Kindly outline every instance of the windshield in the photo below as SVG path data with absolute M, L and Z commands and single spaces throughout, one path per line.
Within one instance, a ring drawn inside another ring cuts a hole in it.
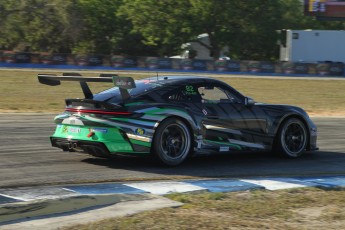
M 144 79 L 144 80 L 135 80 L 136 88 L 130 89 L 128 91 L 131 97 L 135 97 L 139 95 L 155 88 L 163 86 L 162 82 Z M 118 103 L 122 101 L 119 88 L 117 87 L 112 87 L 112 88 L 105 90 L 94 95 L 93 99 L 95 100 L 102 101 L 106 101 L 112 103 Z

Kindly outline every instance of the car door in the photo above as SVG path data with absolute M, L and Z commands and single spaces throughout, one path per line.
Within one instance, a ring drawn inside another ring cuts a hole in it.
M 223 85 L 217 84 L 207 84 L 203 85 L 199 85 L 198 90 L 202 98 L 202 107 L 205 115 L 202 122 L 203 126 L 203 131 L 205 140 L 219 146 L 219 151 L 239 150 L 258 149 L 265 149 L 265 140 L 267 129 L 267 121 L 264 114 L 261 109 L 255 106 L 247 106 L 244 101 L 244 98 L 240 97 L 235 91 Z

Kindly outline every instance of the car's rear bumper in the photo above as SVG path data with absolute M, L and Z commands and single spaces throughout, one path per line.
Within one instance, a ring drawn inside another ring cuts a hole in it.
M 78 152 L 82 152 L 87 153 L 94 156 L 103 157 L 110 157 L 117 154 L 137 154 L 141 155 L 150 153 L 150 148 L 145 146 L 140 145 L 131 143 L 127 143 L 131 146 L 131 150 L 123 151 L 110 151 L 115 148 L 112 147 L 117 144 L 113 142 L 105 143 L 106 142 L 90 141 L 85 140 L 71 139 L 51 136 L 50 138 L 52 146 L 62 149 L 63 151 Z M 122 143 L 118 143 L 119 146 Z
M 51 142 L 53 147 L 56 147 L 61 149 L 65 151 L 78 152 L 83 152 L 96 156 L 104 157 L 111 156 L 111 155 L 108 149 L 104 143 L 100 142 L 89 141 L 81 140 L 70 140 L 65 138 L 61 138 L 51 137 Z

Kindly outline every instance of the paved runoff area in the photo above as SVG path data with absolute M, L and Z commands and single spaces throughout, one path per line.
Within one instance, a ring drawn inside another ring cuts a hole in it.
M 320 177 L 259 178 L 239 179 L 221 179 L 199 180 L 167 181 L 116 183 L 86 184 L 80 185 L 14 188 L 0 189 L 0 229 L 45 229 L 49 223 L 49 229 L 57 229 L 64 224 L 68 225 L 82 223 L 85 221 L 96 220 L 91 210 L 100 209 L 108 210 L 109 216 L 105 215 L 98 217 L 103 218 L 133 214 L 141 211 L 150 210 L 167 207 L 176 207 L 183 204 L 170 200 L 161 196 L 170 193 L 180 193 L 205 191 L 212 192 L 229 192 L 261 189 L 274 190 L 307 187 L 312 187 L 335 188 L 345 187 L 345 176 L 322 176 Z

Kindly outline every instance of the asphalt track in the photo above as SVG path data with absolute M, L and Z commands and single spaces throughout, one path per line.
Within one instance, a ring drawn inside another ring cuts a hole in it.
M 177 167 L 162 167 L 150 158 L 118 158 L 111 160 L 96 158 L 84 154 L 63 152 L 50 146 L 49 137 L 54 131 L 53 114 L 0 114 L 0 125 L 1 129 L 0 136 L 0 188 L 29 186 L 86 183 L 91 182 L 158 180 L 201 178 L 236 178 L 292 176 L 341 175 L 345 175 L 345 117 L 334 118 L 318 117 L 313 118 L 318 127 L 319 133 L 319 139 L 318 144 L 321 150 L 303 156 L 298 159 L 285 159 L 266 153 L 234 153 L 226 155 L 211 156 L 194 158 Z

